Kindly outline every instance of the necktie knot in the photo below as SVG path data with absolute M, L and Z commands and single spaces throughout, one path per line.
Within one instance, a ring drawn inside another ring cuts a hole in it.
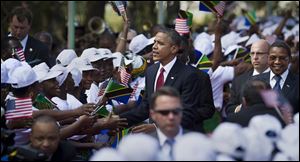
M 173 146 L 173 145 L 175 141 L 174 139 L 168 139 L 166 140 L 166 144 L 167 144 L 171 146 Z
M 161 68 L 160 71 L 160 73 L 163 73 L 165 71 L 164 68 Z
M 279 75 L 275 75 L 274 78 L 276 81 L 277 82 L 279 82 L 281 80 L 281 76 Z

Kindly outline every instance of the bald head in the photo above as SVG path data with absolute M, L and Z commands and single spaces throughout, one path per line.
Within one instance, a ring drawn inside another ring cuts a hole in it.
M 250 54 L 251 58 L 251 62 L 255 70 L 260 73 L 264 72 L 268 67 L 268 55 L 270 46 L 266 40 L 261 39 L 252 44 L 251 48 L 251 52 Z
M 252 50 L 252 48 L 260 48 L 260 49 L 265 51 L 269 51 L 270 46 L 268 42 L 266 40 L 262 39 L 259 40 L 253 43 L 251 47 L 251 52 Z

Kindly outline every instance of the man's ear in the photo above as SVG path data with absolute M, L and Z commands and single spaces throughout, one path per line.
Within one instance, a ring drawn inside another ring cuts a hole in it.
M 179 50 L 179 47 L 175 45 L 173 45 L 172 44 L 171 49 L 172 54 L 177 54 Z
M 155 122 L 155 113 L 153 109 L 150 109 L 150 116 Z

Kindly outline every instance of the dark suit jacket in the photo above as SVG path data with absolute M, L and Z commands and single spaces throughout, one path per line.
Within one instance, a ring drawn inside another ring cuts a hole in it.
M 67 141 L 60 141 L 60 142 L 57 149 L 53 155 L 51 159 L 51 161 L 70 161 L 76 159 L 75 154 L 76 156 L 76 150 L 74 146 Z
M 226 120 L 229 122 L 231 122 L 239 124 L 244 127 L 247 127 L 251 118 L 257 115 L 262 115 L 267 114 L 271 115 L 275 117 L 281 122 L 282 126 L 285 126 L 285 124 L 274 108 L 270 108 L 266 107 L 263 103 L 259 103 L 242 109 L 237 113 L 232 113 L 228 115 Z
M 180 94 L 184 109 L 183 112 L 183 116 L 181 124 L 183 128 L 196 131 L 203 131 L 202 125 L 202 121 L 211 117 L 215 110 L 212 94 L 212 90 L 210 81 L 209 76 L 205 73 L 191 66 L 188 66 L 182 63 L 177 59 L 177 60 L 168 75 L 166 79 L 165 86 L 170 86 L 178 90 Z M 149 117 L 149 105 L 151 97 L 154 91 L 154 87 L 155 79 L 157 73 L 159 69 L 159 63 L 156 63 L 148 68 L 145 73 L 146 81 L 145 91 L 145 95 L 143 101 L 140 106 L 135 108 L 130 111 L 120 115 L 121 118 L 127 118 L 129 126 L 140 123 Z
M 47 46 L 38 40 L 30 36 L 28 36 L 28 41 L 27 39 L 26 47 L 24 52 L 26 60 L 32 67 L 42 62 L 45 62 L 49 67 L 49 50 Z
M 252 78 L 253 70 L 253 69 L 245 73 L 234 78 L 232 82 L 232 85 L 230 95 L 231 95 L 229 100 L 225 108 L 227 114 L 234 113 L 235 108 L 242 103 L 242 95 L 241 97 L 242 92 L 242 88 L 245 83 Z
M 283 86 L 281 93 L 290 103 L 294 110 L 294 114 L 298 112 L 299 112 L 299 75 L 295 74 L 290 71 L 289 71 L 288 75 Z M 259 75 L 254 77 L 254 79 L 256 79 L 264 81 L 268 83 L 270 83 L 270 72 L 262 74 Z

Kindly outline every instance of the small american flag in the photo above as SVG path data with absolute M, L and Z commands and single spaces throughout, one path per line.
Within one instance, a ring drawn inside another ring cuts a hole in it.
M 116 5 L 118 9 L 121 14 L 121 15 L 125 15 L 125 7 L 122 1 L 116 1 Z
M 17 98 L 14 100 L 9 100 L 7 106 L 7 110 L 5 115 L 7 120 L 10 120 L 24 118 L 31 118 L 32 116 L 32 102 L 31 98 Z
M 125 67 L 121 66 L 119 68 L 120 75 L 121 83 L 127 85 L 129 81 L 130 77 L 131 79 L 131 74 L 130 74 L 126 71 Z
M 263 100 L 267 106 L 272 107 L 276 109 L 279 109 L 280 112 L 278 112 L 279 114 L 287 124 L 292 123 L 293 117 L 293 109 L 291 105 L 290 104 L 287 99 L 286 99 L 280 94 L 276 91 L 272 90 L 264 90 L 266 91 L 261 91 L 260 93 L 263 99 Z
M 220 16 L 224 16 L 223 15 L 225 7 L 225 2 L 224 1 L 220 1 L 216 6 L 214 6 L 215 9 Z
M 132 101 L 136 101 L 135 95 L 139 84 L 139 82 L 137 81 L 134 86 L 133 89 L 133 90 L 130 96 L 129 100 Z
M 187 24 L 187 19 L 184 19 L 176 18 L 175 29 L 179 34 L 185 34 L 189 33 L 189 26 Z
M 20 48 L 16 50 L 18 51 L 15 53 L 19 56 L 20 60 L 21 61 L 25 61 L 25 56 L 23 51 L 24 50 Z
M 105 92 L 105 90 L 107 86 L 109 81 L 107 80 L 103 82 L 100 88 L 98 95 L 98 97 L 103 96 Z

